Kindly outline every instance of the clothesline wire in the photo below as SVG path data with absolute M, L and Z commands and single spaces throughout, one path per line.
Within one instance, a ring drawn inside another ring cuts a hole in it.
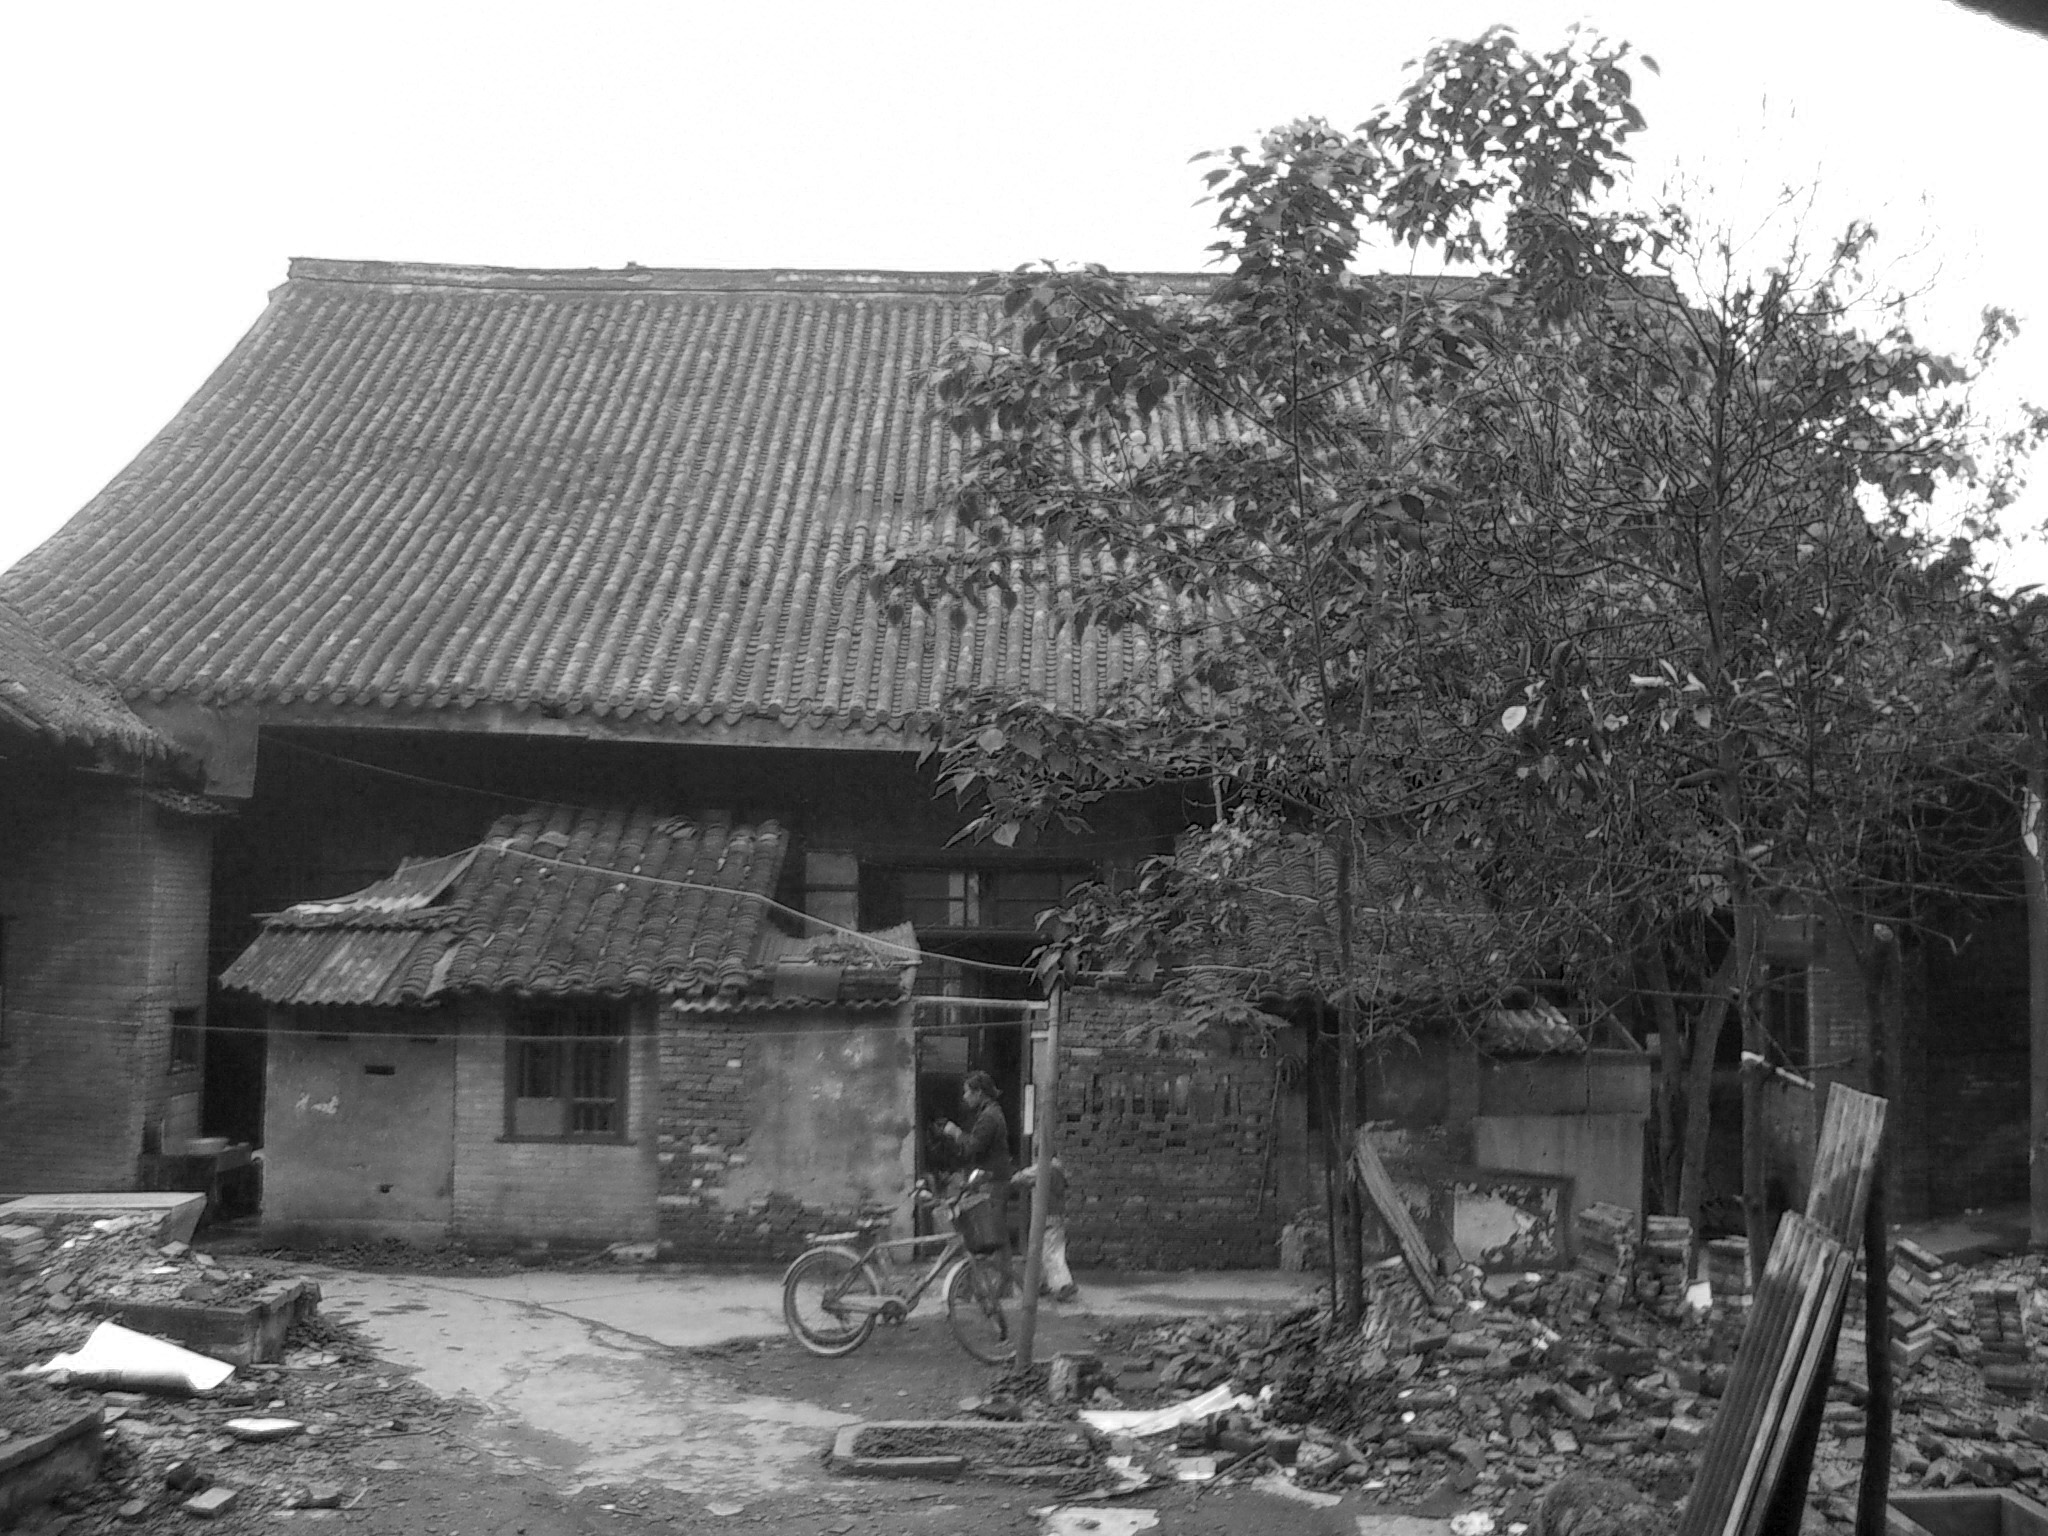
M 1013 976 L 1033 974 L 1030 967 L 977 960 L 893 944 L 859 930 L 795 909 L 762 893 L 638 873 L 554 858 L 515 846 L 508 840 L 483 844 L 499 852 L 577 872 L 754 902 L 805 926 L 856 940 L 867 947 L 893 951 L 905 959 L 933 958 L 951 965 L 987 974 Z M 283 743 L 294 750 L 370 771 L 383 773 L 433 786 L 532 804 L 532 797 L 515 797 L 362 762 L 293 743 Z M 597 814 L 598 807 L 574 807 Z
M 205 1034 L 283 1038 L 299 1035 L 436 1042 L 465 1032 L 453 1023 L 442 1029 L 361 1030 L 308 1028 L 276 1029 L 264 1027 L 207 1024 Z M 763 1038 L 803 1038 L 817 1035 L 817 1028 L 763 1028 L 737 1021 L 724 1027 L 663 1023 L 657 1032 L 662 1038 L 729 1039 L 735 1047 Z M 8 1005 L 5 1010 L 6 1019 L 27 1018 L 136 1032 L 155 1026 L 148 1021 L 29 1009 Z M 985 1020 L 955 1024 L 910 1024 L 911 1033 L 919 1038 L 955 1034 L 968 1030 L 1037 1027 L 1043 1018 L 1037 1012 L 1020 1018 Z M 492 1032 L 488 1038 L 514 1043 L 537 1042 L 628 1042 L 640 1037 L 632 1032 L 595 1035 L 503 1033 Z M 1035 1005 L 991 999 L 929 999 L 936 1004 L 1006 1003 L 1011 1007 Z M 888 1027 L 887 1015 L 879 1008 L 869 1016 L 878 1027 Z M 834 1020 L 842 1025 L 846 1016 L 841 1012 Z M 0 1040 L 5 1038 L 5 1024 L 0 1022 Z

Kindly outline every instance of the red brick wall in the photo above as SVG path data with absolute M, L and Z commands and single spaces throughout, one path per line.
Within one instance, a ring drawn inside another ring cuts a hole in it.
M 717 1014 L 674 1014 L 660 1037 L 659 1226 L 662 1256 L 695 1262 L 781 1262 L 801 1251 L 810 1232 L 838 1229 L 877 1212 L 903 1215 L 912 1168 L 915 1069 L 908 1025 L 900 1016 L 791 1010 L 736 1020 Z
M 655 1005 L 646 1001 L 632 1007 L 633 1044 L 627 1092 L 627 1141 L 613 1144 L 513 1141 L 506 1137 L 507 1012 L 501 1003 L 480 1001 L 458 1004 L 454 1169 L 451 1236 L 491 1246 L 541 1240 L 568 1245 L 650 1241 L 655 1235 L 657 1103 L 652 1030 Z
M 203 1005 L 210 825 L 160 808 L 120 781 L 53 771 L 42 775 L 15 770 L 0 785 L 0 916 L 6 919 L 5 997 L 0 1014 L 0 1193 L 133 1189 L 146 1127 L 169 1117 L 173 1132 L 191 1133 L 198 1073 L 168 1077 L 170 1009 Z
M 1262 1202 L 1261 1188 L 1277 1179 L 1276 1055 L 1261 1055 L 1247 1037 L 1237 1049 L 1213 1035 L 1206 1047 L 1163 1046 L 1156 1034 L 1173 1016 L 1165 1002 L 1140 994 L 1088 989 L 1071 993 L 1063 1025 L 1058 1147 L 1068 1174 L 1069 1253 L 1074 1263 L 1137 1269 L 1267 1267 L 1277 1264 L 1283 1203 L 1270 1188 Z

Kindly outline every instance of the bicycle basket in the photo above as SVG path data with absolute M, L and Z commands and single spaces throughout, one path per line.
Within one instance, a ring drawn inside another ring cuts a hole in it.
M 996 1202 L 988 1193 L 977 1193 L 966 1196 L 953 1209 L 953 1224 L 968 1251 L 977 1254 L 995 1251 L 1003 1247 L 1006 1241 L 1005 1223 Z

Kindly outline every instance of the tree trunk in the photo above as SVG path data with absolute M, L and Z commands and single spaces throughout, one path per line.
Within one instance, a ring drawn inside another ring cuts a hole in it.
M 1864 1236 L 1866 1291 L 1865 1327 L 1868 1398 L 1856 1522 L 1857 1536 L 1885 1536 L 1893 1435 L 1893 1400 L 1888 1285 L 1891 1256 L 1888 1227 L 1888 1135 L 1881 1141 L 1867 1209 Z M 1886 981 L 1894 942 L 1880 931 L 1864 974 L 1871 1068 L 1870 1091 L 1891 1098 L 1892 1076 L 1887 1036 Z
M 1336 902 L 1341 993 L 1338 1000 L 1338 1060 L 1334 1158 L 1338 1172 L 1331 1249 L 1333 1272 L 1333 1324 L 1337 1329 L 1355 1330 L 1363 1320 L 1364 1296 L 1360 1190 L 1349 1166 L 1358 1131 L 1358 1094 L 1360 1039 L 1352 917 L 1352 848 L 1348 830 L 1336 850 Z
M 1693 1222 L 1697 1231 L 1701 1228 L 1710 1123 L 1711 1090 L 1718 1039 L 1730 1006 L 1730 991 L 1736 971 L 1734 950 L 1730 951 L 1714 974 L 1692 1038 L 1684 1124 L 1684 1152 L 1681 1170 L 1679 1212 Z
M 1660 944 L 1652 944 L 1643 963 L 1643 974 L 1657 1026 L 1659 1087 L 1657 1106 L 1658 1185 L 1661 1209 L 1670 1214 L 1683 1211 L 1683 1144 L 1687 1091 L 1684 1073 L 1684 1050 L 1666 960 Z
M 1767 1058 L 1768 1046 L 1763 1016 L 1755 995 L 1755 968 L 1761 916 L 1755 896 L 1744 890 L 1734 906 L 1736 975 L 1732 994 L 1741 1010 L 1745 1060 L 1741 1076 L 1743 1142 L 1742 1147 L 1743 1183 L 1742 1198 L 1749 1249 L 1749 1263 L 1752 1292 L 1759 1289 L 1772 1235 L 1772 1218 L 1766 1195 L 1766 1130 L 1764 1112 L 1764 1088 L 1769 1076 L 1757 1063 Z

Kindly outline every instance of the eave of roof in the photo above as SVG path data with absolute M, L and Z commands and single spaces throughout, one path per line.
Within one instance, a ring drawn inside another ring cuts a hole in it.
M 0 598 L 0 723 L 57 747 L 113 754 L 140 761 L 156 761 L 170 755 L 167 742 L 137 717 L 112 687 L 69 659 L 17 605 Z

